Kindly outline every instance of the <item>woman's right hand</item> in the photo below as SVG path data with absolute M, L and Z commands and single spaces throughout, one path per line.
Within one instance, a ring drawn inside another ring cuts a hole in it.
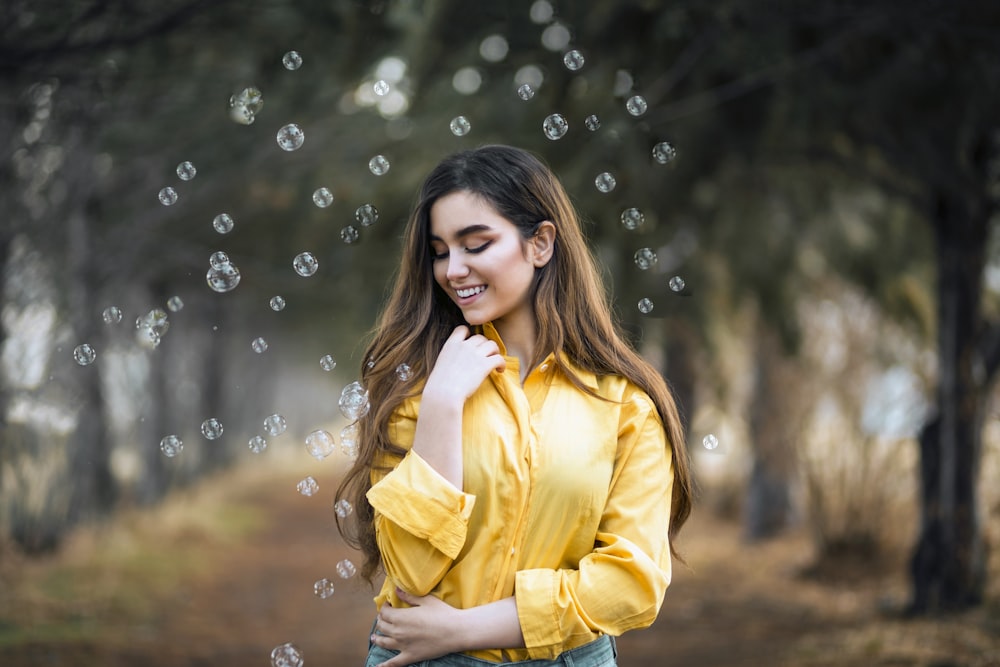
M 493 341 L 480 334 L 471 335 L 468 326 L 461 325 L 456 328 L 445 342 L 424 387 L 424 399 L 440 400 L 461 406 L 479 387 L 492 370 L 505 371 L 506 364 L 497 344 Z

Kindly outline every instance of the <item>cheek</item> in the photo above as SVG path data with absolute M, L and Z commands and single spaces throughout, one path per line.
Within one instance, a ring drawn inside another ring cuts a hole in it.
M 432 264 L 432 271 L 435 282 L 443 288 L 447 289 L 447 262 L 443 261 L 434 261 Z

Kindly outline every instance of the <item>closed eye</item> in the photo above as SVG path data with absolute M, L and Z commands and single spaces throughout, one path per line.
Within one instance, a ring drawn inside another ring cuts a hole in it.
M 467 254 L 478 254 L 482 252 L 491 245 L 492 241 L 488 241 L 478 246 L 464 249 Z M 432 249 L 431 256 L 432 261 L 446 260 L 450 253 L 446 251 L 439 253 L 435 253 Z

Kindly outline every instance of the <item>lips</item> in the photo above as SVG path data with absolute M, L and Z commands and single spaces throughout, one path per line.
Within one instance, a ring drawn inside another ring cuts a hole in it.
M 457 289 L 455 291 L 458 297 L 462 299 L 466 299 L 477 295 L 483 292 L 487 287 L 483 285 L 479 285 L 473 287 Z

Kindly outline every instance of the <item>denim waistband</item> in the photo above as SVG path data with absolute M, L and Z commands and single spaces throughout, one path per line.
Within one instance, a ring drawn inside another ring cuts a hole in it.
M 616 661 L 617 649 L 613 638 L 606 635 L 588 643 L 564 652 L 552 660 L 532 660 L 498 663 L 458 653 L 450 654 L 431 660 L 415 663 L 414 667 L 615 667 Z M 397 652 L 374 646 L 370 647 L 367 665 L 375 665 L 390 659 Z

